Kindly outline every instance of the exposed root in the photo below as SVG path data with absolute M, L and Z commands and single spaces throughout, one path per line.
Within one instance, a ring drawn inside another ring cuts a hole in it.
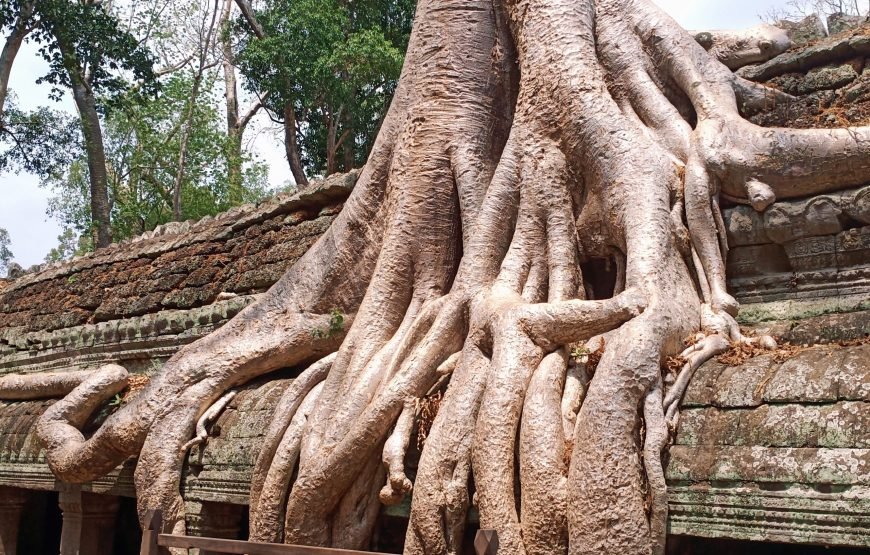
M 474 427 L 490 366 L 490 361 L 473 342 L 467 341 L 462 357 L 433 424 L 431 434 L 439 441 L 427 442 L 418 467 L 411 509 L 411 517 L 405 543 L 405 552 L 412 554 L 457 554 L 461 548 L 470 500 L 468 486 L 471 470 L 471 452 Z
M 217 419 L 235 397 L 238 392 L 235 390 L 230 390 L 222 396 L 219 400 L 206 410 L 196 423 L 196 436 L 182 447 L 182 451 L 186 452 L 193 447 L 204 443 L 208 437 L 208 431 L 206 427 Z
M 711 30 L 693 34 L 696 40 L 717 59 L 732 70 L 751 64 L 756 64 L 765 62 L 788 50 L 792 43 L 785 30 L 763 23 L 750 28 L 736 31 Z
M 416 444 L 418 450 L 422 451 L 435 419 L 439 411 L 443 395 L 442 391 L 449 382 L 453 373 L 461 361 L 461 350 L 450 357 L 437 368 L 436 373 L 440 376 L 438 380 L 420 400 L 417 404 L 417 412 L 418 420 Z
M 520 495 L 522 538 L 528 554 L 548 555 L 568 552 L 568 539 L 566 488 L 568 469 L 563 453 L 565 448 L 565 437 L 560 408 L 567 367 L 567 356 L 563 349 L 544 357 L 531 379 L 523 406 L 518 445 L 521 490 Z
M 252 515 L 257 515 L 259 511 L 259 502 L 263 486 L 266 481 L 283 482 L 277 475 L 285 474 L 288 482 L 290 478 L 289 473 L 293 471 L 288 465 L 274 466 L 273 461 L 281 443 L 287 435 L 286 430 L 312 390 L 325 379 L 336 357 L 335 352 L 314 363 L 294 380 L 283 394 L 276 407 L 274 417 L 262 440 L 262 446 L 253 472 L 249 500 L 249 509 Z M 251 519 L 252 533 L 260 534 L 261 527 L 256 523 L 257 517 Z M 279 534 L 280 529 L 269 532 L 273 537 Z M 291 466 L 296 461 L 290 461 Z M 274 474 L 274 478 L 269 477 Z
M 80 430 L 94 411 L 105 402 L 120 392 L 127 386 L 128 374 L 126 369 L 117 365 L 106 365 L 89 375 L 64 398 L 53 405 L 42 415 L 37 424 L 37 435 L 46 447 L 46 456 L 47 462 L 53 473 L 68 482 L 83 483 L 98 478 L 114 469 L 125 454 L 112 450 L 112 444 L 102 446 L 86 440 Z
M 738 106 L 744 116 L 750 117 L 761 111 L 774 108 L 778 104 L 786 104 L 795 100 L 793 96 L 776 89 L 734 75 L 732 83 Z
M 323 388 L 322 380 L 306 393 L 303 400 L 295 405 L 292 418 L 285 429 L 280 442 L 274 450 L 274 454 L 269 458 L 270 464 L 267 475 L 256 481 L 257 494 L 255 498 L 252 481 L 250 533 L 250 541 L 275 543 L 281 541 L 281 532 L 283 528 L 284 506 L 293 471 L 298 460 L 308 416 L 315 406 Z
M 0 400 L 23 400 L 53 398 L 64 397 L 99 370 L 83 370 L 54 373 L 44 373 L 28 375 L 13 374 L 0 377 Z
M 326 542 L 329 532 L 326 518 L 356 480 L 354 471 L 362 461 L 368 461 L 385 439 L 402 411 L 406 399 L 423 396 L 438 379 L 436 372 L 441 363 L 458 350 L 464 321 L 460 313 L 461 305 L 447 304 L 415 350 L 408 357 L 385 389 L 355 422 L 345 438 L 337 444 L 325 459 L 316 462 L 300 473 L 288 500 L 285 524 L 285 541 L 291 543 L 322 544 Z
M 586 392 L 590 378 L 589 374 L 586 369 L 587 365 L 585 362 L 581 362 L 574 360 L 568 364 L 567 372 L 561 405 L 563 432 L 566 441 L 572 441 L 576 424 L 576 419 Z
M 673 421 L 689 383 L 695 372 L 701 365 L 715 356 L 728 350 L 730 342 L 727 338 L 719 334 L 714 334 L 691 346 L 679 356 L 686 361 L 677 377 L 675 382 L 670 388 L 664 398 L 663 406 L 665 413 L 664 418 L 669 422 Z M 661 391 L 657 394 L 661 397 Z
M 400 503 L 412 488 L 412 483 L 405 473 L 404 460 L 410 441 L 418 405 L 418 400 L 408 399 L 392 433 L 385 443 L 382 460 L 387 472 L 387 484 L 380 490 L 379 499 L 385 505 L 394 505 Z
M 514 488 L 515 448 L 523 402 L 533 374 L 543 359 L 543 350 L 535 341 L 548 345 L 550 341 L 566 344 L 608 331 L 638 315 L 643 309 L 645 301 L 637 291 L 630 289 L 607 301 L 569 301 L 523 307 L 507 311 L 495 323 L 494 338 L 493 371 L 486 387 L 475 431 L 475 446 L 472 459 L 478 502 L 481 512 L 481 527 L 498 530 L 501 548 L 511 553 L 526 553 L 526 547 L 521 532 L 520 519 L 514 504 L 515 494 Z M 539 473 L 551 475 L 546 481 L 551 487 L 559 480 L 552 474 L 560 471 L 561 453 L 564 437 L 560 434 L 546 441 L 554 461 L 548 469 Z M 548 405 L 557 430 L 561 430 L 559 399 Z M 534 542 L 529 543 L 540 553 L 553 547 L 549 540 L 538 545 Z M 548 363 L 548 368 L 559 359 L 563 362 L 556 366 L 564 373 L 566 361 L 561 358 Z M 527 482 L 522 488 L 534 497 L 533 487 Z
M 663 408 L 661 384 L 657 383 L 645 397 L 643 409 L 645 432 L 643 455 L 644 465 L 650 497 L 650 536 L 653 555 L 664 555 L 666 546 L 668 511 L 667 486 L 662 461 L 662 454 L 668 443 L 669 433 Z

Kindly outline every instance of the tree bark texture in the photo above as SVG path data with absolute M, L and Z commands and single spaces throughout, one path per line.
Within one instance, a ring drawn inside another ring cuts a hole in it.
M 285 139 L 285 154 L 289 164 L 295 183 L 301 189 L 309 184 L 301 159 L 296 126 L 297 122 L 295 110 L 292 104 L 286 104 L 283 110 L 283 119 Z
M 743 119 L 738 111 L 759 89 L 738 78 L 649 0 L 421 0 L 400 83 L 364 171 L 353 193 L 331 227 L 264 297 L 211 335 L 180 350 L 140 395 L 113 415 L 88 439 L 79 430 L 90 412 L 125 386 L 126 372 L 114 365 L 88 376 L 42 418 L 39 429 L 52 470 L 64 481 L 86 481 L 103 474 L 130 456 L 139 455 L 135 478 L 140 512 L 162 507 L 167 530 L 184 532 L 184 505 L 179 492 L 185 447 L 196 433 L 197 422 L 231 389 L 280 367 L 309 365 L 282 397 L 257 460 L 251 491 L 251 537 L 256 540 L 353 548 L 367 547 L 381 503 L 396 503 L 413 490 L 406 554 L 458 554 L 468 511 L 476 503 L 482 527 L 498 531 L 502 554 L 663 554 L 668 514 L 661 456 L 685 386 L 698 366 L 734 341 L 771 344 L 771 339 L 743 337 L 733 317 L 739 307 L 726 290 L 720 195 L 764 209 L 775 199 L 804 196 L 865 182 L 870 165 L 870 129 L 796 130 L 757 127 Z M 423 399 L 448 382 L 413 481 L 404 472 L 404 454 Z M 613 297 L 596 298 L 582 264 L 603 257 L 618 269 Z M 687 363 L 674 385 L 663 384 L 661 361 L 679 353 Z M 578 350 L 602 356 L 593 376 L 583 373 L 569 354 Z M 701 332 L 701 340 L 686 350 L 682 341 Z M 340 330 L 335 324 L 335 311 L 345 316 Z
M 68 43 L 61 30 L 55 34 L 66 70 L 70 79 L 73 96 L 80 117 L 88 164 L 90 188 L 90 199 L 92 226 L 92 234 L 95 248 L 107 247 L 112 243 L 111 226 L 111 206 L 108 190 L 108 176 L 103 135 L 94 92 L 87 80 L 81 63 L 72 44 Z
M 30 30 L 29 26 L 36 2 L 31 1 L 22 3 L 16 20 L 0 54 L 0 123 L 2 123 L 4 112 L 5 104 L 8 94 L 8 90 L 9 80 L 14 62 L 22 43 Z
M 250 121 L 262 107 L 262 103 L 258 99 L 243 116 L 239 109 L 237 76 L 234 61 L 234 54 L 229 30 L 234 4 L 234 0 L 224 0 L 223 6 L 218 27 L 221 33 L 219 37 L 222 57 L 222 67 L 224 78 L 228 144 L 227 149 L 227 157 L 229 192 L 229 201 L 231 205 L 240 205 L 244 200 L 243 165 L 242 143 L 245 131 Z

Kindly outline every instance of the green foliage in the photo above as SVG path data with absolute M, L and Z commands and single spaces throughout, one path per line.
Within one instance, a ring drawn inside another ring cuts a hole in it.
M 311 333 L 314 338 L 323 339 L 334 337 L 343 331 L 345 318 L 342 312 L 338 308 L 333 308 L 330 312 L 330 317 L 327 329 L 314 328 Z
M 266 166 L 251 158 L 227 130 L 217 44 L 204 45 L 198 25 L 207 23 L 217 5 L 210 2 L 180 3 L 167 0 L 122 3 L 62 0 L 38 0 L 28 25 L 31 31 L 25 40 L 37 44 L 50 69 L 38 82 L 51 86 L 50 98 L 59 99 L 71 86 L 97 104 L 105 151 L 112 236 L 119 241 L 173 220 L 172 195 L 179 164 L 185 118 L 190 106 L 194 106 L 181 188 L 182 219 L 193 219 L 221 212 L 238 203 L 257 201 L 266 194 Z M 262 96 L 274 119 L 280 119 L 286 105 L 293 105 L 297 115 L 297 137 L 308 172 L 315 174 L 325 171 L 327 143 L 342 169 L 363 164 L 394 92 L 411 29 L 416 0 L 263 0 L 257 15 L 267 34 L 264 40 L 252 39 L 240 22 L 222 31 L 234 34 L 244 86 Z M 81 118 L 46 106 L 30 112 L 20 109 L 10 92 L 0 124 L 0 172 L 24 171 L 38 175 L 42 185 L 53 189 L 48 211 L 65 228 L 46 261 L 64 260 L 92 249 L 91 178 Z M 28 0 L 0 1 L 0 31 L 9 32 Z M 192 94 L 197 52 L 204 53 L 204 80 L 197 96 Z M 337 311 L 331 318 L 327 336 L 342 330 L 343 316 Z M 156 58 L 172 71 L 155 75 L 153 67 Z M 243 167 L 240 187 L 237 168 Z
M 5 275 L 14 256 L 9 247 L 11 242 L 10 237 L 6 229 L 0 228 L 0 274 Z
M 58 99 L 63 95 L 63 90 L 72 87 L 74 78 L 69 69 L 74 65 L 87 77 L 88 85 L 95 95 L 103 97 L 102 109 L 110 106 L 112 101 L 131 90 L 131 78 L 140 94 L 148 95 L 156 89 L 157 82 L 153 72 L 154 59 L 149 50 L 129 32 L 123 29 L 118 18 L 106 11 L 101 2 L 72 2 L 68 0 L 38 0 L 34 16 L 34 30 L 28 39 L 40 44 L 40 55 L 49 63 L 49 72 L 37 82 L 52 84 L 52 97 Z M 75 55 L 65 57 L 61 50 L 65 43 Z
M 63 112 L 42 107 L 32 112 L 27 112 L 18 108 L 14 95 L 9 95 L 5 111 L 5 120 L 0 128 L 0 172 L 21 171 L 32 173 L 43 179 L 62 174 L 82 152 L 81 128 L 78 118 Z
M 321 173 L 325 170 L 328 132 L 331 127 L 338 138 L 347 133 L 346 144 L 353 149 L 355 166 L 363 162 L 394 92 L 411 28 L 414 1 L 365 0 L 351 3 L 334 0 L 268 0 L 257 15 L 266 36 L 262 40 L 246 34 L 240 43 L 238 62 L 249 89 L 266 99 L 268 109 L 280 118 L 286 105 L 293 105 L 299 121 L 298 131 L 304 162 L 310 173 Z M 245 22 L 239 22 L 237 30 L 246 30 Z
M 113 212 L 117 232 L 123 237 L 139 233 L 171 220 L 171 198 L 181 144 L 181 115 L 186 110 L 192 85 L 192 76 L 181 72 L 168 80 L 160 97 L 153 101 L 135 105 L 113 115 L 107 122 L 107 154 L 112 163 L 111 187 L 115 206 Z M 195 103 L 187 150 L 187 164 L 182 185 L 182 215 L 184 219 L 202 218 L 231 208 L 228 174 L 228 157 L 231 151 L 230 140 L 222 127 L 221 115 L 215 107 L 220 104 L 213 74 L 203 84 L 200 101 Z M 265 193 L 265 168 L 258 164 L 249 164 L 244 176 L 242 203 L 259 200 Z
M 66 228 L 58 237 L 58 246 L 52 249 L 45 258 L 45 262 L 49 263 L 67 260 L 77 255 L 83 254 L 91 250 L 90 236 L 80 236 L 72 228 Z M 77 274 L 73 274 L 68 277 L 68 282 L 73 283 L 77 277 Z
M 180 72 L 168 79 L 154 99 L 120 99 L 104 123 L 105 146 L 109 171 L 109 193 L 112 206 L 112 232 L 117 241 L 140 234 L 172 220 L 172 194 L 181 144 L 181 115 L 186 108 L 192 84 L 191 74 Z M 214 75 L 210 75 L 203 88 L 205 98 L 195 104 L 188 145 L 186 170 L 182 186 L 183 219 L 195 219 L 225 211 L 231 207 L 228 159 L 231 150 L 230 139 L 222 128 Z M 77 235 L 87 236 L 91 225 L 89 205 L 90 200 L 87 161 L 81 149 L 62 175 L 46 176 L 45 182 L 56 192 L 49 204 L 49 213 Z M 266 195 L 266 167 L 247 158 L 243 178 L 243 202 L 254 202 Z M 89 248 L 90 244 L 76 242 L 72 249 L 68 239 L 59 238 L 66 247 L 53 250 L 49 257 L 64 259 Z

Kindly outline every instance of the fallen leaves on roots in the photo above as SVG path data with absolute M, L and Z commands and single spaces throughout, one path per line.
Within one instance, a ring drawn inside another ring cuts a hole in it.
M 417 446 L 418 450 L 422 451 L 424 444 L 430 433 L 434 420 L 438 413 L 443 396 L 440 390 L 432 394 L 423 398 L 420 404 L 419 415 L 419 421 L 417 435 Z
M 831 346 L 831 344 L 804 344 L 798 345 L 786 343 L 782 343 L 778 340 L 778 346 L 774 351 L 767 350 L 760 346 L 738 342 L 732 342 L 729 350 L 718 357 L 717 361 L 728 366 L 738 366 L 753 358 L 763 354 L 770 354 L 774 363 L 782 363 L 805 351 L 822 346 Z M 841 347 L 854 347 L 870 343 L 870 335 L 856 339 L 839 341 L 833 344 Z

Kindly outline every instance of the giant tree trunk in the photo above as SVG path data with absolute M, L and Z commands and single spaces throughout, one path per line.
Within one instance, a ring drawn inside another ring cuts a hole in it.
M 210 336 L 181 349 L 141 395 L 112 416 L 87 440 L 77 431 L 93 409 L 124 387 L 126 372 L 113 365 L 88 377 L 39 421 L 51 469 L 64 481 L 86 481 L 107 472 L 130 455 L 139 455 L 135 478 L 140 512 L 163 507 L 167 529 L 184 532 L 184 512 L 179 487 L 186 447 L 200 417 L 230 389 L 277 368 L 313 362 L 285 392 L 262 444 L 251 485 L 251 537 L 256 540 L 360 548 L 368 544 L 381 503 L 397 503 L 414 488 L 405 553 L 458 553 L 470 503 L 477 503 L 482 527 L 498 530 L 502 553 L 663 553 L 667 519 L 666 490 L 661 455 L 685 385 L 696 367 L 733 341 L 746 341 L 733 319 L 738 303 L 726 292 L 719 194 L 763 208 L 776 198 L 806 195 L 863 182 L 870 167 L 870 129 L 816 130 L 761 129 L 742 119 L 736 106 L 751 103 L 754 88 L 737 78 L 648 0 L 421 0 L 399 88 L 356 189 L 329 230 L 264 297 Z M 412 483 L 403 469 L 418 401 L 449 382 Z M 610 258 L 618 269 L 613 298 L 587 299 L 583 262 Z M 574 346 L 604 353 L 588 386 L 568 355 Z M 661 360 L 680 352 L 687 362 L 679 380 L 668 389 L 662 381 Z M 682 339 L 701 331 L 705 337 L 683 353 Z M 341 331 L 330 314 L 337 309 L 346 315 Z

